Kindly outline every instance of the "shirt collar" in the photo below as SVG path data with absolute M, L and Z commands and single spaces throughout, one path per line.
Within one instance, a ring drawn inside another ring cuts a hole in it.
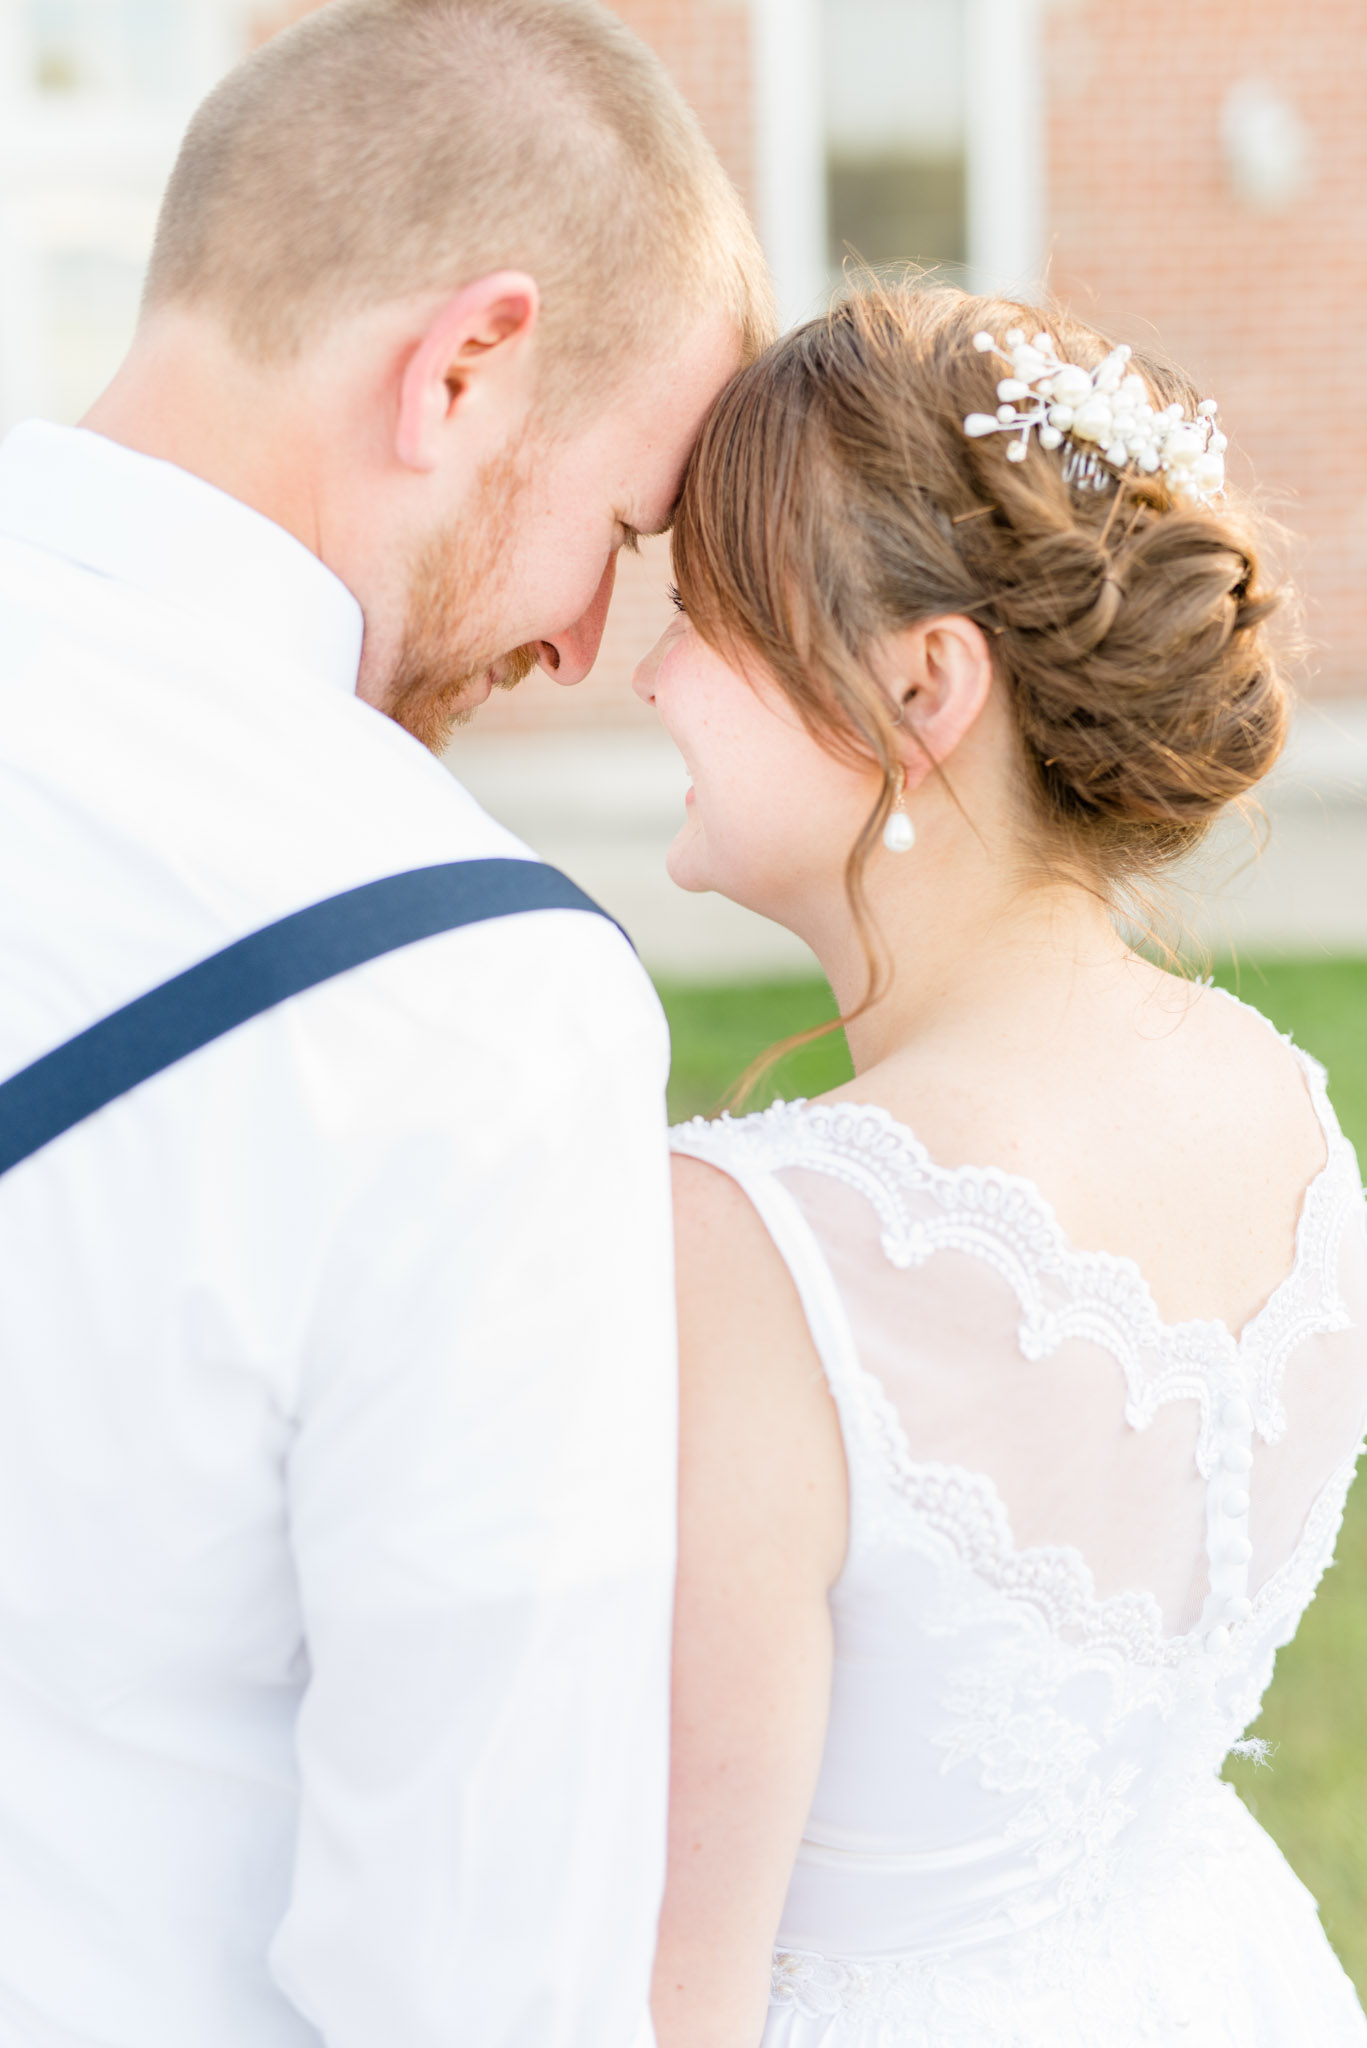
M 365 624 L 356 598 L 303 544 L 259 512 L 172 463 L 140 454 L 93 432 L 29 420 L 12 430 L 0 447 L 0 535 L 60 556 L 133 587 L 206 623 L 219 620 L 266 640 L 284 658 L 329 686 L 355 693 Z

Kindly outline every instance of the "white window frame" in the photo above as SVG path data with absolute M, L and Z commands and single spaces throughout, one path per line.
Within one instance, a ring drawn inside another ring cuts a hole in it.
M 44 259 L 59 248 L 102 250 L 135 265 L 145 260 L 160 198 L 193 107 L 246 48 L 247 0 L 179 0 L 192 40 L 185 95 L 176 103 L 142 109 L 44 96 L 27 78 L 21 0 L 0 0 L 0 429 L 44 409 L 49 391 L 42 281 Z
M 967 150 L 968 280 L 972 290 L 1034 296 L 1041 287 L 1046 253 L 1045 135 L 1040 14 L 1043 0 L 966 0 Z M 826 140 L 822 107 L 821 0 L 751 0 L 758 227 L 775 280 L 781 318 L 785 327 L 819 312 L 827 298 Z
M 821 0 L 751 0 L 752 66 L 755 83 L 755 183 L 759 234 L 773 274 L 781 322 L 785 328 L 819 312 L 828 295 L 827 262 L 826 158 L 822 85 Z
M 966 0 L 967 147 L 967 234 L 969 282 L 972 290 L 1031 298 L 1040 293 L 1047 264 L 1046 128 L 1041 41 L 1043 0 Z

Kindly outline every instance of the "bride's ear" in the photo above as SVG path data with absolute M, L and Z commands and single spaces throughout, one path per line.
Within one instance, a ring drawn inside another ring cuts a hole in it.
M 993 669 L 987 638 L 976 622 L 957 614 L 927 620 L 896 634 L 885 643 L 886 675 L 900 709 L 900 720 L 913 741 L 905 752 L 906 786 L 914 789 L 936 767 L 948 761 L 981 715 L 992 687 Z

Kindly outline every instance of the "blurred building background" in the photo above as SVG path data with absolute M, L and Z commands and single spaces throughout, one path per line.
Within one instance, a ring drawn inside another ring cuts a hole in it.
M 1367 421 L 1355 398 L 1367 344 L 1367 22 L 1352 0 L 965 0 L 615 0 L 617 11 L 657 49 L 691 100 L 758 222 L 788 321 L 820 310 L 850 250 L 871 264 L 924 263 L 980 289 L 1051 290 L 1120 337 L 1166 348 L 1220 398 L 1235 450 L 1290 529 L 1287 560 L 1307 594 L 1309 708 L 1272 799 L 1272 845 L 1205 915 L 1207 933 L 1260 947 L 1367 949 Z M 232 60 L 306 8 L 287 0 L 0 0 L 0 427 L 33 413 L 75 420 L 114 366 L 131 332 L 158 196 L 189 110 Z M 684 972 L 743 972 L 804 964 L 800 948 L 728 906 L 671 892 L 661 865 L 683 793 L 674 757 L 628 689 L 631 666 L 665 621 L 666 547 L 623 561 L 618 597 L 595 675 L 571 692 L 536 676 L 456 738 L 450 762 L 493 809 L 597 891 L 637 930 L 651 963 Z M 1239 865 L 1237 835 L 1221 859 Z

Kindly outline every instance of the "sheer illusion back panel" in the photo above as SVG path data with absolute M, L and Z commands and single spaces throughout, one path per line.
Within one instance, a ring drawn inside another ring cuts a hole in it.
M 1221 1774 L 1330 1559 L 1367 1415 L 1367 1224 L 1355 1158 L 1335 1123 L 1317 1067 L 1300 1062 L 1325 1140 L 1325 1164 L 1305 1193 L 1290 1270 L 1267 1275 L 1265 1304 L 1237 1336 L 1217 1320 L 1165 1323 L 1133 1262 L 1072 1247 L 1034 1184 L 987 1168 L 944 1169 L 883 1109 L 846 1103 L 780 1104 L 754 1117 L 683 1126 L 674 1145 L 730 1173 L 746 1191 L 792 1275 L 838 1408 L 850 1479 L 849 1553 L 830 1598 L 834 1656 L 825 1749 L 778 1930 L 766 2048 L 877 2048 L 911 2040 L 930 2048 L 1128 2048 L 1180 2038 L 1211 2048 L 1367 2048 L 1367 2024 L 1303 1889 Z
M 893 1411 L 915 1463 L 956 1468 L 991 1482 L 1018 1551 L 1068 1547 L 1086 1563 L 1097 1597 L 1143 1592 L 1154 1600 L 1167 1636 L 1242 1618 L 1252 1595 L 1291 1557 L 1314 1503 L 1354 1457 L 1367 1419 L 1367 1251 L 1355 1158 L 1335 1126 L 1327 1130 L 1328 1160 L 1306 1195 L 1292 1271 L 1276 1277 L 1265 1305 L 1237 1338 L 1216 1321 L 1164 1325 L 1141 1275 L 1128 1260 L 1071 1249 L 1041 1195 L 1027 1182 L 982 1169 L 938 1169 L 907 1132 L 878 1110 L 809 1111 L 800 1163 L 779 1172 L 817 1242 L 842 1305 L 853 1352 Z

